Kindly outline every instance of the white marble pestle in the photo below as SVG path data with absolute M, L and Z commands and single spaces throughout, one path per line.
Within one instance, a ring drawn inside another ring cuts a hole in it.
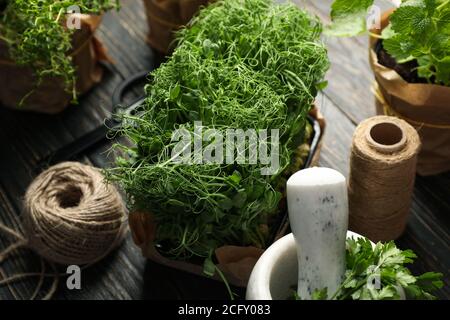
M 329 298 L 334 293 L 342 282 L 346 268 L 345 253 L 346 236 L 348 224 L 348 206 L 346 178 L 340 173 L 334 169 L 314 167 L 302 170 L 291 176 L 287 182 L 287 196 L 290 225 L 296 242 L 298 262 L 298 294 L 301 299 L 310 299 L 313 292 L 317 289 L 327 288 Z

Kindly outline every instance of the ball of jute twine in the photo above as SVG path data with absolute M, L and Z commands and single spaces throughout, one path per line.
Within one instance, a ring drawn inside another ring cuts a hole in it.
M 373 241 L 385 241 L 397 239 L 404 231 L 409 213 L 415 179 L 417 157 L 420 147 L 420 138 L 415 129 L 405 121 L 394 117 L 384 116 L 376 116 L 360 123 L 354 132 L 350 158 L 349 199 L 349 226 L 351 230 L 366 236 Z M 390 143 L 384 144 L 372 137 L 374 130 L 378 130 L 380 135 Z M 398 133 L 398 142 L 395 137 Z
M 23 213 L 23 222 L 24 236 L 0 224 L 0 230 L 17 239 L 15 243 L 0 253 L 0 263 L 9 254 L 21 247 L 26 247 L 32 249 L 47 261 L 51 263 L 53 269 L 56 270 L 54 264 L 87 266 L 99 261 L 119 245 L 125 236 L 126 230 L 126 211 L 120 195 L 113 185 L 105 183 L 104 178 L 100 171 L 96 168 L 76 162 L 65 162 L 54 166 L 41 173 L 32 183 L 26 192 Z M 41 276 L 39 288 L 42 284 L 42 278 L 46 276 L 54 276 L 55 280 L 47 297 L 51 297 L 56 287 L 58 275 L 54 273 L 47 274 L 43 269 L 38 273 L 18 274 L 0 281 L 0 285 L 10 283 L 28 276 Z

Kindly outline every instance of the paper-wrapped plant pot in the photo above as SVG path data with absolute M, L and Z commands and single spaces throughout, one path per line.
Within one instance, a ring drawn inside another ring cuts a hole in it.
M 171 44 L 174 38 L 174 32 L 188 23 L 191 19 L 198 11 L 200 7 L 208 4 L 212 0 L 143 0 L 145 7 L 149 29 L 147 39 L 149 45 L 161 53 L 166 54 L 170 53 L 172 47 Z
M 36 79 L 33 75 L 33 71 L 31 67 L 17 65 L 10 56 L 7 44 L 0 39 L 0 105 L 6 107 L 18 110 L 23 110 L 32 111 L 49 114 L 55 114 L 61 112 L 69 105 L 72 98 L 71 94 L 67 92 L 61 79 L 50 77 L 44 79 L 41 85 L 36 88 Z M 67 54 L 72 56 L 73 63 L 76 69 L 76 89 L 79 94 L 85 93 L 101 80 L 103 71 L 98 62 L 108 60 L 105 50 L 101 43 L 94 35 L 95 30 L 97 29 L 101 21 L 101 16 L 77 14 L 81 21 L 81 29 L 74 32 L 72 41 L 73 45 L 73 50 Z M 33 90 L 35 89 L 32 94 L 25 99 L 23 104 L 19 106 L 22 99 Z
M 141 248 L 143 256 L 160 264 L 187 272 L 207 277 L 203 272 L 203 265 L 195 263 L 192 261 L 180 261 L 170 259 L 161 255 L 155 247 L 154 242 L 157 227 L 151 214 L 147 212 L 134 212 L 129 214 L 129 223 L 134 242 Z M 239 287 L 246 287 L 249 278 L 253 268 L 257 261 L 264 251 L 263 249 L 250 246 L 245 247 L 233 245 L 226 245 L 216 249 L 215 256 L 218 262 L 218 267 L 223 273 L 229 283 Z M 310 113 L 310 116 L 315 119 L 320 126 L 321 135 L 319 137 L 316 148 L 310 156 L 311 159 L 310 166 L 314 166 L 318 163 L 323 134 L 325 129 L 325 120 L 315 107 Z M 275 240 L 284 236 L 288 230 L 288 222 L 286 218 L 274 236 Z M 217 273 L 212 279 L 222 281 Z
M 417 129 L 422 142 L 422 148 L 419 154 L 417 168 L 417 173 L 421 175 L 430 175 L 442 173 L 450 170 L 450 87 L 440 85 L 420 83 L 410 83 L 405 80 L 394 70 L 384 66 L 379 63 L 375 48 L 379 40 L 371 36 L 370 41 L 369 59 L 371 67 L 375 75 L 376 82 L 374 88 L 376 98 L 377 114 L 395 116 L 405 120 Z M 382 29 L 389 24 L 389 17 L 392 11 L 387 11 L 382 17 Z M 380 34 L 382 30 L 372 30 L 372 32 Z

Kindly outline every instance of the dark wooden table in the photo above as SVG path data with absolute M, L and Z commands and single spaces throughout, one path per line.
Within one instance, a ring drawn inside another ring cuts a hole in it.
M 113 70 L 107 71 L 101 84 L 83 97 L 79 105 L 70 107 L 60 115 L 50 116 L 0 109 L 0 222 L 21 232 L 20 220 L 23 194 L 36 173 L 36 165 L 47 156 L 101 125 L 112 109 L 111 96 L 114 88 L 125 79 L 140 71 L 153 69 L 155 65 L 155 55 L 145 42 L 147 30 L 146 18 L 141 1 L 133 0 L 122 0 L 122 10 L 106 14 L 98 34 L 116 63 Z M 227 294 L 223 284 L 158 265 L 143 258 L 129 235 L 124 244 L 109 258 L 82 272 L 82 290 L 68 290 L 61 280 L 55 299 L 211 299 L 227 299 Z M 367 51 L 367 38 L 362 37 L 350 39 L 327 39 L 332 66 L 328 74 L 329 86 L 317 99 L 328 125 L 325 137 L 325 144 L 321 154 L 320 165 L 334 168 L 348 175 L 349 169 L 349 151 L 353 131 L 360 121 L 375 114 L 374 98 L 370 88 L 374 78 L 368 66 Z M 432 270 L 444 273 L 446 285 L 437 295 L 441 298 L 450 299 L 449 275 L 450 259 L 450 173 L 429 177 L 417 177 L 411 214 L 406 232 L 397 242 L 400 247 L 413 249 L 418 255 L 418 260 L 412 267 L 414 274 Z M 30 270 L 38 266 L 38 258 L 32 253 L 25 250 L 0 265 L 1 270 L 8 274 Z M 30 297 L 36 285 L 36 278 L 14 284 L 13 288 L 0 287 L 0 299 L 8 299 L 16 296 L 23 299 Z M 105 166 L 109 163 L 105 151 L 108 145 L 102 145 L 86 153 L 80 160 L 98 166 Z M 327 20 L 330 1 L 297 1 L 301 7 L 305 7 Z M 142 94 L 142 89 L 137 88 L 130 92 L 124 100 L 128 101 Z M 0 236 L 0 248 L 5 248 L 11 241 Z M 243 290 L 234 290 L 243 297 Z

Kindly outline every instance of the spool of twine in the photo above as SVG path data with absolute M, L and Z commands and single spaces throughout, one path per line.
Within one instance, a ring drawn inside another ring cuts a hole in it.
M 374 241 L 386 241 L 398 238 L 404 231 L 409 213 L 415 178 L 417 157 L 420 147 L 420 139 L 415 129 L 404 120 L 387 116 L 377 116 L 361 122 L 354 133 L 350 159 L 349 198 L 349 225 L 351 230 L 359 233 Z
M 23 213 L 23 222 L 24 236 L 0 224 L 0 231 L 18 240 L 0 254 L 0 263 L 12 252 L 22 247 L 30 248 L 50 263 L 85 266 L 93 264 L 103 258 L 119 245 L 124 238 L 126 231 L 126 211 L 120 195 L 114 186 L 104 182 L 104 177 L 98 169 L 90 166 L 75 162 L 64 162 L 48 169 L 40 174 L 32 183 L 26 192 Z M 40 273 L 19 274 L 0 281 L 0 285 L 7 284 L 28 276 L 55 276 L 55 273 L 46 275 L 42 269 Z

